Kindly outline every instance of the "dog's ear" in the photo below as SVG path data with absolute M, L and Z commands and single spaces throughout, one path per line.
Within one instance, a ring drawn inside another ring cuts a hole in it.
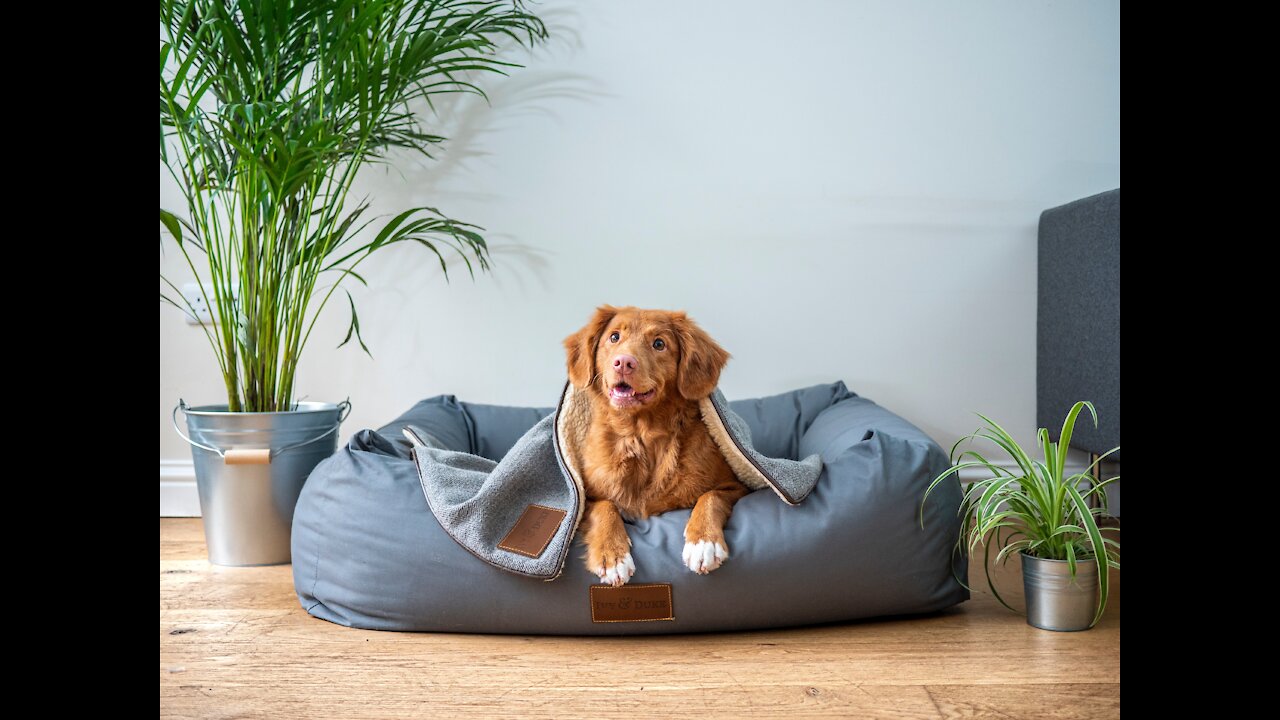
M 673 325 L 679 341 L 680 358 L 678 367 L 677 388 L 683 397 L 690 400 L 698 400 L 709 396 L 718 384 L 720 374 L 730 357 L 729 353 L 718 344 L 692 320 L 683 313 L 675 313 L 673 317 Z
M 594 366 L 596 350 L 600 337 L 617 313 L 617 308 L 609 305 L 602 305 L 596 309 L 593 316 L 583 328 L 565 339 L 564 344 L 566 349 L 568 374 L 570 381 L 575 387 L 584 388 L 591 384 L 595 371 Z

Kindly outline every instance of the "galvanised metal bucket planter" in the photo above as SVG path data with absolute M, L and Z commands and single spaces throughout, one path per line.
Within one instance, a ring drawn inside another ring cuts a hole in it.
M 1077 561 L 1075 577 L 1071 577 L 1067 561 L 1038 558 L 1022 553 L 1022 565 L 1028 624 L 1039 628 L 1054 631 L 1076 631 L 1088 629 L 1096 612 L 1098 600 L 1098 571 L 1095 559 Z
M 318 463 L 335 452 L 340 424 L 350 410 L 350 403 L 299 402 L 290 412 L 228 412 L 227 404 L 189 407 L 182 400 L 173 412 L 174 428 L 191 445 L 210 562 L 220 565 L 249 566 L 290 563 L 290 537 L 294 509 L 305 481 Z M 179 410 L 186 414 L 188 435 L 183 433 L 176 422 Z

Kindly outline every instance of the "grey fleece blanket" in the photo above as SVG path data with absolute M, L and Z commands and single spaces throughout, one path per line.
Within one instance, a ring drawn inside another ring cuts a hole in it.
M 532 427 L 499 462 L 462 452 L 447 450 L 422 429 L 411 426 L 404 431 L 414 446 L 414 459 L 427 503 L 445 531 L 473 555 L 501 569 L 530 577 L 552 580 L 561 574 L 586 503 L 579 451 L 591 422 L 592 405 L 583 392 L 567 382 L 556 411 Z M 702 419 L 738 479 L 751 489 L 771 488 L 786 504 L 799 504 L 812 490 L 823 468 L 818 455 L 799 460 L 765 457 L 754 449 L 747 423 L 730 409 L 719 389 L 700 403 Z M 523 539 L 521 543 L 513 542 L 513 535 Z

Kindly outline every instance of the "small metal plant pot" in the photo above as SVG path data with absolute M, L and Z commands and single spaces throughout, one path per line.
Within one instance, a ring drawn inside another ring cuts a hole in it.
M 1098 581 L 1096 559 L 1077 561 L 1075 577 L 1071 577 L 1067 561 L 1038 558 L 1022 553 L 1022 565 L 1028 624 L 1042 629 L 1054 631 L 1078 631 L 1088 629 L 1095 615 L 1098 599 Z
M 189 407 L 181 401 L 174 411 L 174 429 L 191 444 L 210 563 L 219 565 L 248 566 L 290 563 L 291 555 L 291 528 L 295 505 L 306 480 L 317 464 L 335 451 L 338 427 L 349 411 L 350 403 L 300 402 L 289 412 L 228 412 L 226 405 Z M 179 410 L 186 414 L 188 437 L 176 423 Z

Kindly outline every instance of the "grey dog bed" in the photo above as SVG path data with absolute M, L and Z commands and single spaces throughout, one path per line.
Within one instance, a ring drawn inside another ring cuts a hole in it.
M 599 582 L 580 562 L 584 551 L 579 537 L 559 578 L 549 581 L 506 572 L 474 556 L 444 531 L 426 502 L 404 429 L 411 426 L 445 448 L 497 461 L 554 409 L 504 407 L 463 403 L 448 395 L 426 399 L 380 430 L 362 430 L 311 474 L 295 510 L 292 545 L 295 588 L 303 607 L 314 616 L 343 625 L 378 630 L 592 635 L 645 634 L 756 629 L 935 611 L 966 600 L 969 592 L 954 578 L 965 575 L 965 560 L 953 556 L 960 498 L 958 482 L 947 482 L 929 498 L 920 524 L 920 501 L 930 480 L 949 466 L 946 455 L 926 434 L 838 382 L 766 398 L 728 403 L 749 427 L 756 450 L 765 456 L 795 460 L 817 454 L 824 465 L 815 487 L 799 505 L 786 505 L 766 488 L 740 499 L 725 529 L 732 558 L 706 577 L 691 573 L 680 560 L 689 510 L 676 511 L 627 524 L 637 572 L 626 588 L 669 583 L 670 620 L 603 623 L 593 616 L 591 587 Z

